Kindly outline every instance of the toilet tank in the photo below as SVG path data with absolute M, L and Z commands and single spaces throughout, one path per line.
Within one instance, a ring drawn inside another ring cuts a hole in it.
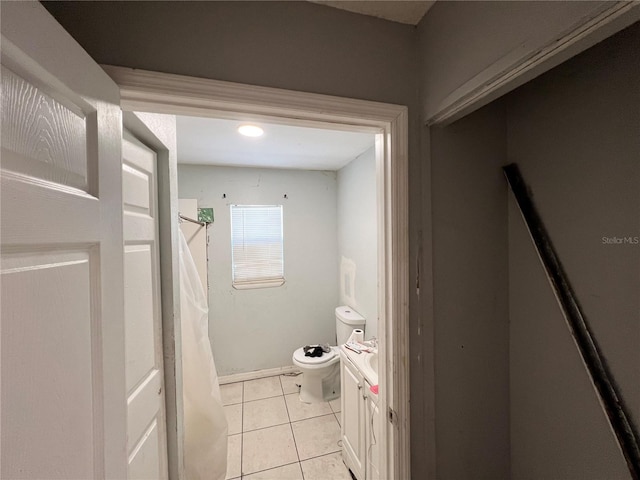
M 340 306 L 335 309 L 337 341 L 337 345 L 341 345 L 346 343 L 353 330 L 357 328 L 364 330 L 365 326 L 365 318 L 349 306 Z

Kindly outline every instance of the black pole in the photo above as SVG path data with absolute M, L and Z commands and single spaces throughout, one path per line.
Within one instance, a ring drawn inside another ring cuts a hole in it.
M 502 168 L 515 198 L 559 302 L 564 316 L 591 379 L 595 387 L 628 466 L 631 477 L 635 480 L 640 480 L 640 453 L 638 436 L 622 401 L 616 390 L 613 377 L 607 368 L 568 280 L 538 213 L 530 197 L 528 190 L 517 165 L 511 164 Z

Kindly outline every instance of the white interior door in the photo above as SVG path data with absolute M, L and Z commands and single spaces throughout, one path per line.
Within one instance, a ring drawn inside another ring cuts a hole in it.
M 158 480 L 167 478 L 167 450 L 163 379 L 162 333 L 160 291 L 157 174 L 157 154 L 125 130 L 123 140 L 123 177 L 125 312 L 127 415 L 127 429 L 128 479 Z
M 1 190 L 1 432 L 0 477 L 8 479 L 59 479 L 122 478 L 126 477 L 126 428 L 121 175 L 121 116 L 118 87 L 38 2 L 0 2 L 2 67 Z

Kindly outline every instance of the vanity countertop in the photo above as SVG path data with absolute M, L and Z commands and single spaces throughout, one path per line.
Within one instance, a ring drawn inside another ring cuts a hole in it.
M 351 361 L 361 373 L 371 386 L 378 385 L 378 355 L 377 351 L 372 353 L 367 352 L 357 353 L 348 349 L 343 344 L 340 347 L 341 354 Z

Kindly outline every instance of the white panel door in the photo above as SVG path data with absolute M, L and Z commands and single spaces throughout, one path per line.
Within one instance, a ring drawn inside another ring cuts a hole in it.
M 157 154 L 125 131 L 123 139 L 123 209 L 124 213 L 125 313 L 127 412 L 127 430 L 128 478 L 132 480 L 158 480 L 168 478 L 163 381 L 163 369 L 158 230 L 157 169 Z
M 121 116 L 118 87 L 38 2 L 1 2 L 1 46 L 1 200 L 0 267 L 1 277 L 0 412 L 1 434 L 0 477 L 8 479 L 123 479 L 126 475 L 126 428 L 121 175 Z

